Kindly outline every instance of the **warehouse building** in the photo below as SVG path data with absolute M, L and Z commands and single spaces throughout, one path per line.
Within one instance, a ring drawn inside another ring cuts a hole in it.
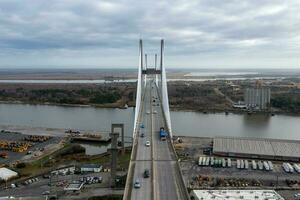
M 102 170 L 102 166 L 98 164 L 85 164 L 83 165 L 82 165 L 80 169 L 81 169 L 81 172 L 100 172 Z
M 246 199 L 248 200 L 252 199 L 259 200 L 284 200 L 280 195 L 273 190 L 193 190 L 191 193 L 191 200 L 225 200 L 223 199 L 230 200 Z
M 262 159 L 284 160 L 291 161 L 300 161 L 300 141 L 288 140 L 267 139 L 249 138 L 225 137 L 215 137 L 213 141 L 213 154 L 217 155 L 235 157 L 257 158 Z
M 0 168 L 0 180 L 1 180 L 7 181 L 13 178 L 18 176 L 18 173 L 14 171 L 4 167 Z

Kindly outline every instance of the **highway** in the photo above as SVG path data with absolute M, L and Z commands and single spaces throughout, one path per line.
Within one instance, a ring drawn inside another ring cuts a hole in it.
M 159 135 L 159 131 L 160 127 L 166 127 L 160 98 L 158 93 L 158 89 L 152 79 L 146 81 L 141 107 L 140 125 L 143 124 L 144 128 L 139 127 L 136 138 L 136 155 L 135 160 L 131 160 L 134 164 L 134 169 L 131 193 L 131 199 L 161 199 L 165 200 L 186 199 L 184 195 L 184 190 L 180 189 L 182 186 L 179 179 L 181 178 L 176 167 L 176 158 L 170 139 L 161 142 Z M 145 169 L 150 169 L 150 178 L 144 178 L 143 175 Z M 141 184 L 141 188 L 134 188 L 134 182 L 138 179 Z M 145 145 L 146 141 L 150 141 L 150 146 L 148 147 Z M 145 134 L 145 138 L 140 136 L 141 132 Z

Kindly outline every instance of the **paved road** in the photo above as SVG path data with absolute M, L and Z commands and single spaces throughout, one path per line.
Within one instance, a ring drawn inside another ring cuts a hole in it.
M 157 89 L 153 80 L 147 80 L 144 96 L 142 102 L 141 123 L 143 123 L 146 128 L 140 128 L 139 133 L 145 133 L 145 138 L 141 137 L 137 138 L 137 153 L 135 161 L 134 159 L 135 166 L 133 178 L 133 182 L 138 179 L 141 183 L 141 188 L 138 189 L 132 188 L 131 199 L 156 199 L 169 200 L 184 199 L 184 197 L 181 190 L 180 190 L 178 173 L 176 167 L 176 157 L 171 148 L 170 140 L 160 141 L 159 132 L 160 127 L 165 127 L 164 119 L 161 104 Z M 150 170 L 150 178 L 143 178 L 143 173 L 146 168 Z M 149 140 L 151 143 L 150 147 L 146 147 L 145 142 Z
M 151 128 L 152 124 L 151 117 L 150 109 L 151 111 L 150 94 L 150 85 L 146 84 L 146 92 L 143 100 L 142 109 L 141 122 L 144 126 L 144 128 L 140 127 L 138 132 L 139 134 L 144 133 L 145 137 L 138 136 L 137 152 L 136 156 L 135 165 L 134 177 L 133 181 L 139 180 L 142 188 L 137 189 L 133 188 L 131 199 L 152 199 L 152 183 L 151 178 L 143 178 L 143 174 L 145 169 L 149 169 L 152 175 L 152 144 L 149 148 L 145 145 L 146 141 L 151 141 L 152 130 Z

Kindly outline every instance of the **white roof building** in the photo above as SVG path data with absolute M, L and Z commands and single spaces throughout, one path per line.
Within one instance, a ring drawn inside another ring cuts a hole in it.
M 280 195 L 273 190 L 193 190 L 191 193 L 191 200 L 225 200 L 223 199 L 230 200 L 237 200 L 241 199 L 246 200 L 285 200 Z
M 3 167 L 1 168 L 0 169 L 0 179 L 6 181 L 14 177 L 18 176 L 18 173 L 7 168 Z

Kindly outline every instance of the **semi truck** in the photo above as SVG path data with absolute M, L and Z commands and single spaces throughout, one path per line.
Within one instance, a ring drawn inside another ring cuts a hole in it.
M 164 127 L 161 127 L 159 132 L 160 136 L 160 138 L 162 141 L 166 140 L 166 136 L 167 134 L 165 130 L 164 131 Z

